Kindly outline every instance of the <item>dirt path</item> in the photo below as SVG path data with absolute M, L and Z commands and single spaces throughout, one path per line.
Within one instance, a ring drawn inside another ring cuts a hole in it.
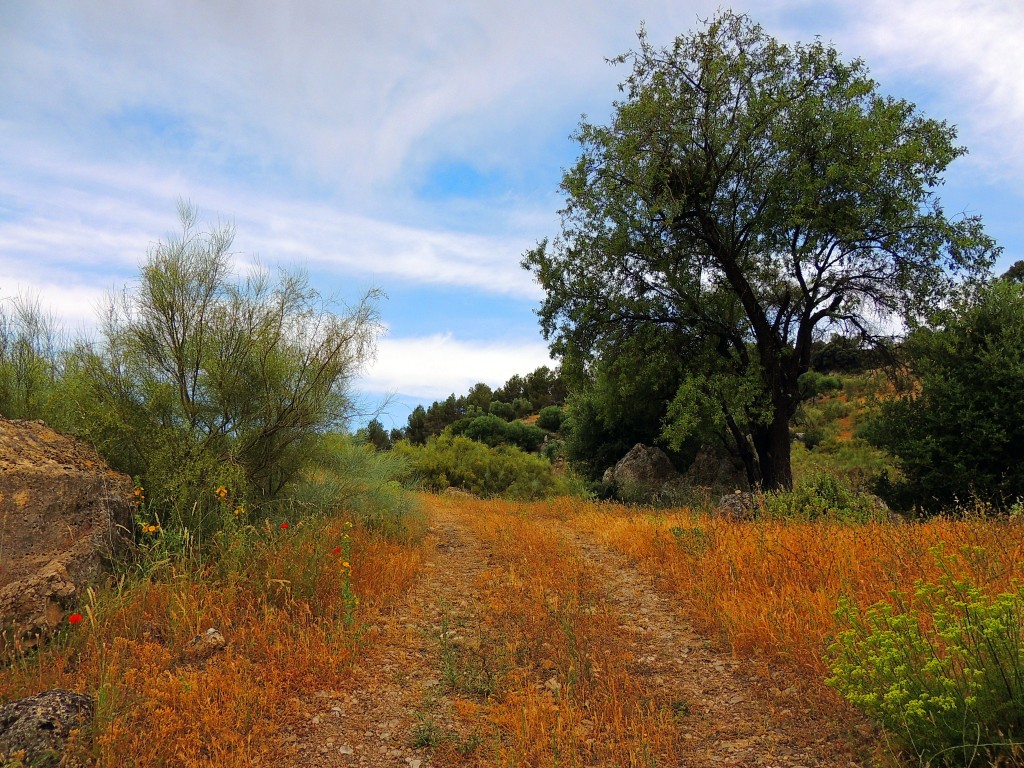
M 559 524 L 560 531 L 583 551 L 585 558 L 608 586 L 607 597 L 622 618 L 621 629 L 628 634 L 636 660 L 635 674 L 645 677 L 652 689 L 662 689 L 666 696 L 686 703 L 686 716 L 679 719 L 682 733 L 687 744 L 685 765 L 762 766 L 774 768 L 796 768 L 802 766 L 857 766 L 866 764 L 853 756 L 842 728 L 825 713 L 812 710 L 799 701 L 795 689 L 768 685 L 759 677 L 745 672 L 744 665 L 730 654 L 713 648 L 712 644 L 695 632 L 670 599 L 658 593 L 651 579 L 638 572 L 623 555 L 610 550 L 566 524 Z
M 348 766 L 405 766 L 415 768 L 455 765 L 486 765 L 499 729 L 487 721 L 489 701 L 486 696 L 468 697 L 453 684 L 443 656 L 447 638 L 473 634 L 473 625 L 487 608 L 480 604 L 483 584 L 494 590 L 500 567 L 490 568 L 492 552 L 467 523 L 479 502 L 451 503 L 431 504 L 424 576 L 393 614 L 383 617 L 365 632 L 368 646 L 345 691 L 324 691 L 297 704 L 304 727 L 294 734 L 289 765 L 316 768 Z M 549 519 L 524 523 L 521 516 L 516 524 L 545 526 L 584 564 L 601 588 L 601 610 L 612 613 L 628 653 L 627 674 L 649 691 L 651 705 L 673 710 L 668 727 L 682 761 L 669 763 L 651 757 L 649 765 L 802 767 L 866 765 L 855 757 L 841 729 L 825 714 L 804 707 L 793 689 L 748 674 L 743 665 L 696 634 L 672 602 L 622 556 L 603 547 L 568 523 Z M 580 759 L 523 762 L 532 765 L 593 765 Z
M 446 691 L 441 670 L 441 633 L 454 621 L 472 620 L 475 611 L 474 598 L 476 583 L 487 562 L 487 553 L 482 544 L 471 537 L 447 507 L 435 507 L 430 516 L 423 577 L 395 612 L 382 617 L 366 630 L 367 651 L 352 672 L 351 684 L 346 691 L 322 691 L 298 704 L 306 726 L 295 734 L 294 755 L 289 764 L 297 768 L 335 768 L 339 766 L 402 766 L 406 768 L 424 768 L 446 764 L 437 752 L 451 752 L 473 737 L 469 727 L 455 710 L 458 700 Z M 419 740 L 433 745 L 412 746 Z

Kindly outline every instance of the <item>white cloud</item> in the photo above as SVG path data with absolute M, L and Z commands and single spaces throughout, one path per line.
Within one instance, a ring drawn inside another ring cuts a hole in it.
M 0 266 L 0 301 L 17 300 L 38 301 L 45 314 L 54 318 L 57 330 L 74 337 L 78 332 L 90 337 L 98 324 L 98 310 L 106 304 L 107 291 L 90 285 L 71 283 L 38 282 L 15 278 L 8 274 Z
M 539 341 L 509 342 L 481 342 L 460 340 L 449 333 L 421 337 L 385 338 L 379 342 L 377 359 L 359 383 L 362 391 L 387 392 L 427 399 L 442 399 L 453 393 L 462 394 L 479 381 L 498 387 L 515 374 L 522 375 L 544 365 L 554 367 L 546 345 Z
M 862 56 L 883 81 L 895 78 L 908 78 L 929 87 L 938 103 L 934 117 L 949 118 L 961 128 L 960 139 L 971 150 L 970 163 L 993 177 L 1015 178 L 1024 170 L 1024 131 L 1020 130 L 1024 115 L 1024 5 L 1016 0 L 843 0 L 856 22 L 839 36 L 851 55 Z

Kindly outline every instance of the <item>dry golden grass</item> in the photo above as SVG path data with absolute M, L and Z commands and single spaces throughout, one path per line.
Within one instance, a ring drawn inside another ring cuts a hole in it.
M 518 505 L 500 501 L 438 501 L 468 506 L 464 519 L 490 550 L 489 568 L 481 579 L 486 643 L 506 662 L 506 673 L 485 715 L 503 734 L 488 757 L 490 764 L 524 766 L 572 766 L 595 765 L 637 766 L 678 764 L 678 727 L 669 701 L 660 701 L 626 666 L 633 661 L 616 616 L 603 596 L 602 588 L 578 550 L 565 543 L 537 513 L 544 504 Z
M 357 630 L 360 620 L 396 601 L 416 577 L 421 557 L 415 543 L 387 541 L 338 520 L 298 522 L 285 529 L 265 529 L 238 536 L 209 567 L 184 569 L 166 565 L 147 578 L 133 578 L 98 595 L 84 609 L 85 621 L 62 630 L 62 637 L 39 654 L 22 660 L 0 674 L 0 699 L 10 699 L 57 687 L 89 692 L 99 700 L 91 756 L 99 766 L 253 766 L 278 764 L 282 731 L 288 727 L 301 693 L 344 686 L 347 668 L 361 649 Z M 179 652 L 187 640 L 211 626 L 219 628 L 228 640 L 227 648 L 203 665 L 184 664 Z
M 984 519 L 940 520 L 906 525 L 768 521 L 739 522 L 681 511 L 657 513 L 614 505 L 563 500 L 553 510 L 657 574 L 664 587 L 675 594 L 702 629 L 729 642 L 738 655 L 759 657 L 772 666 L 785 665 L 799 675 L 808 691 L 829 699 L 835 696 L 824 687 L 826 646 L 838 627 L 833 613 L 842 594 L 862 607 L 891 597 L 892 590 L 912 591 L 916 580 L 934 582 L 945 572 L 973 581 L 992 595 L 1007 590 L 1024 577 L 1024 533 L 1019 524 Z M 945 557 L 933 555 L 938 546 Z
M 481 598 L 466 607 L 474 635 L 447 656 L 449 665 L 484 665 L 461 680 L 485 671 L 487 686 L 457 695 L 457 715 L 474 723 L 482 742 L 442 745 L 434 755 L 439 764 L 523 766 L 676 765 L 685 759 L 677 703 L 635 674 L 636 653 L 623 629 L 622 606 L 608 600 L 608 585 L 564 530 L 572 527 L 621 552 L 658 578 L 658 584 L 705 635 L 730 646 L 772 686 L 783 669 L 805 704 L 842 716 L 850 711 L 825 684 L 824 649 L 837 628 L 833 612 L 841 594 L 864 606 L 922 579 L 934 582 L 947 568 L 996 594 L 1024 576 L 1024 532 L 1018 524 L 979 520 L 900 525 L 729 521 L 679 510 L 663 512 L 569 499 L 531 504 L 424 496 L 424 506 L 459 508 L 458 518 L 481 543 L 487 559 L 474 591 Z M 0 699 L 11 699 L 58 686 L 97 695 L 98 711 L 91 757 L 99 766 L 269 766 L 281 764 L 283 737 L 299 718 L 299 698 L 320 690 L 346 690 L 350 667 L 362 650 L 358 627 L 397 605 L 419 574 L 422 553 L 416 543 L 385 540 L 337 519 L 245 533 L 205 568 L 158 567 L 148 578 L 132 578 L 94 597 L 81 624 L 64 628 L 56 643 L 0 672 Z M 184 664 L 179 651 L 191 637 L 214 625 L 228 637 L 228 647 L 203 666 Z M 932 556 L 939 545 L 947 557 Z

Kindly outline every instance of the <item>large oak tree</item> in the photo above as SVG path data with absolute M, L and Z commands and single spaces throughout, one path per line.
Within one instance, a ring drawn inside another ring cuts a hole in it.
M 883 330 L 937 305 L 959 280 L 987 271 L 997 250 L 976 216 L 947 216 L 935 194 L 947 165 L 966 151 L 955 144 L 955 127 L 923 116 L 909 101 L 883 96 L 860 60 L 845 62 L 834 48 L 823 43 L 784 45 L 746 17 L 726 11 L 665 49 L 655 48 L 641 31 L 638 49 L 616 59 L 633 67 L 607 126 L 583 121 L 576 136 L 583 152 L 564 176 L 560 235 L 525 254 L 523 265 L 533 271 L 547 294 L 539 312 L 544 333 L 569 369 L 584 370 L 642 328 L 662 328 L 686 359 L 692 374 L 677 396 L 667 428 L 676 435 L 699 421 L 692 410 L 713 403 L 715 420 L 735 441 L 752 483 L 771 488 L 791 486 L 789 422 L 799 403 L 798 379 L 809 367 L 813 339 L 838 330 L 878 341 Z

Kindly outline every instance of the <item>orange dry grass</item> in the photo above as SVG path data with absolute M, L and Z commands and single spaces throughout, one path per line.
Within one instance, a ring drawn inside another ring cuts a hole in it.
M 885 524 L 850 525 L 824 522 L 732 521 L 680 511 L 655 515 L 621 506 L 564 500 L 557 504 L 557 514 L 570 516 L 573 525 L 588 531 L 658 574 L 662 584 L 677 595 L 695 621 L 707 631 L 720 632 L 739 654 L 761 656 L 775 667 L 781 662 L 802 677 L 809 689 L 831 698 L 822 685 L 826 667 L 823 657 L 829 640 L 839 628 L 833 613 L 842 594 L 862 607 L 889 598 L 892 590 L 912 591 L 916 580 L 934 582 L 947 572 L 972 581 L 991 594 L 1009 590 L 1024 577 L 1024 537 L 1018 524 L 979 519 L 963 521 L 936 520 L 920 524 L 895 525 Z M 944 556 L 937 559 L 933 551 L 939 546 Z
M 222 551 L 216 563 L 201 569 L 165 568 L 158 573 L 97 597 L 83 609 L 87 619 L 32 659 L 23 660 L 0 675 L 0 699 L 15 698 L 56 686 L 95 694 L 98 701 L 95 739 L 91 756 L 99 765 L 138 766 L 252 766 L 281 764 L 281 732 L 294 716 L 298 695 L 314 690 L 344 687 L 349 664 L 358 652 L 357 620 L 395 601 L 415 579 L 421 555 L 412 544 L 385 541 L 357 528 L 351 532 L 340 520 L 299 522 L 286 529 L 244 532 Z M 204 666 L 183 664 L 178 652 L 190 638 L 212 625 L 222 630 L 229 646 Z M 350 588 L 363 601 L 357 609 L 347 595 Z M 350 546 L 350 554 L 331 552 L 336 547 Z M 341 565 L 345 557 L 351 564 L 351 577 Z
M 490 550 L 489 567 L 480 581 L 484 596 L 486 635 L 510 667 L 487 715 L 506 736 L 496 744 L 491 764 L 535 766 L 633 765 L 678 764 L 678 727 L 673 721 L 672 702 L 657 700 L 626 668 L 632 661 L 618 617 L 605 599 L 593 573 L 576 548 L 562 540 L 533 512 L 544 505 L 511 505 L 505 501 L 454 501 L 469 512 L 463 518 Z M 453 503 L 443 498 L 431 503 Z

